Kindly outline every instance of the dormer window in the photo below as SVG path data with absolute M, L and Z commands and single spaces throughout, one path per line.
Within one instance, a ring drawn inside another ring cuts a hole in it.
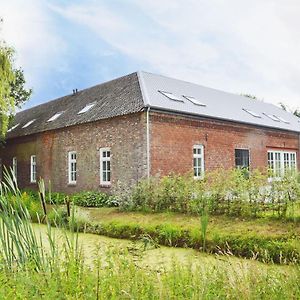
M 31 120 L 28 122 L 23 126 L 21 127 L 23 128 L 27 128 L 29 126 L 34 122 L 35 122 L 36 119 L 32 119 L 34 120 Z
M 77 114 L 81 114 L 85 113 L 91 109 L 91 108 L 95 106 L 96 103 L 95 102 L 93 103 L 87 104 L 84 108 L 80 110 Z

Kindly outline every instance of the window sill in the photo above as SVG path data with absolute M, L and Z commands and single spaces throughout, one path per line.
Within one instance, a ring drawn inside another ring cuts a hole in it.
M 68 183 L 68 186 L 73 187 L 71 186 L 76 186 L 78 184 L 76 183 Z
M 100 187 L 105 188 L 111 188 L 111 183 L 102 183 L 101 182 Z

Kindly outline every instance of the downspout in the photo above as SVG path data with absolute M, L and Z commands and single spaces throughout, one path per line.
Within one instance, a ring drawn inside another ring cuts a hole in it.
M 146 113 L 146 141 L 147 163 L 147 178 L 149 181 L 150 177 L 150 120 L 149 116 L 150 112 L 150 108 L 148 105 Z

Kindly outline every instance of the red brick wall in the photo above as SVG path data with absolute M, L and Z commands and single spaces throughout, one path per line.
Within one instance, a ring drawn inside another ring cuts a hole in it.
M 297 151 L 298 165 L 300 170 L 299 153 L 299 135 L 295 133 L 283 132 L 285 131 L 263 129 L 258 127 L 219 121 L 209 120 L 200 120 L 168 114 L 164 114 L 152 112 L 150 117 L 151 129 L 151 175 L 165 175 L 171 172 L 183 173 L 192 171 L 193 165 L 193 145 L 198 144 L 204 145 L 205 159 L 205 170 L 212 170 L 220 168 L 233 168 L 235 165 L 235 148 L 246 148 L 250 150 L 250 160 L 251 168 L 267 168 L 267 150 L 275 148 Z
M 47 183 L 50 179 L 53 190 L 69 193 L 85 190 L 99 190 L 110 191 L 110 188 L 104 188 L 100 186 L 99 170 L 99 147 L 111 147 L 112 155 L 112 190 L 119 186 L 130 186 L 147 175 L 146 127 L 146 113 L 139 113 L 66 128 L 14 139 L 8 140 L 5 148 L 0 150 L 0 157 L 6 165 L 11 166 L 13 157 L 16 156 L 18 160 L 18 182 L 21 187 L 37 187 L 30 183 L 30 156 L 35 154 L 37 158 L 37 177 L 43 177 Z M 285 149 L 297 151 L 298 166 L 300 170 L 299 151 L 299 134 L 275 130 L 258 128 L 258 127 L 211 120 L 195 119 L 168 114 L 150 112 L 150 141 L 151 175 L 165 175 L 171 172 L 183 173 L 192 171 L 193 155 L 193 144 L 203 144 L 205 153 L 205 170 L 211 170 L 221 168 L 233 168 L 235 164 L 235 156 L 234 149 L 239 148 L 246 148 L 250 150 L 251 168 L 267 168 L 267 149 Z M 77 186 L 68 186 L 68 151 L 77 151 Z
M 30 184 L 30 156 L 35 154 L 37 159 L 37 178 L 42 177 L 47 183 L 50 179 L 53 190 L 69 193 L 85 190 L 101 190 L 108 191 L 111 189 L 100 187 L 99 163 L 100 157 L 99 152 L 99 148 L 106 147 L 111 147 L 112 188 L 120 186 L 133 184 L 146 175 L 146 141 L 145 114 L 141 113 L 118 117 L 91 123 L 74 126 L 58 130 L 50 131 L 25 137 L 8 140 L 5 149 L 0 150 L 0 155 L 5 165 L 12 166 L 12 159 L 15 155 L 18 160 L 18 182 L 20 187 L 27 187 L 34 188 L 37 184 Z M 76 186 L 72 186 L 68 185 L 68 151 L 77 151 L 77 182 Z

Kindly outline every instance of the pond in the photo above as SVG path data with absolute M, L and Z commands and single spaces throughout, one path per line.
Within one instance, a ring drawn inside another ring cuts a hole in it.
M 171 267 L 173 262 L 175 261 L 195 267 L 198 266 L 202 267 L 215 265 L 217 267 L 224 264 L 238 272 L 247 269 L 251 266 L 255 265 L 259 269 L 275 268 L 284 271 L 290 268 L 289 266 L 269 265 L 252 260 L 242 259 L 230 256 L 216 255 L 202 253 L 196 250 L 187 248 L 181 248 L 165 247 L 161 246 L 157 248 L 152 245 L 145 247 L 146 243 L 141 241 L 135 242 L 127 240 L 111 238 L 94 234 L 82 233 L 78 233 L 78 243 L 82 250 L 84 260 L 87 265 L 92 267 L 96 259 L 100 257 L 104 260 L 109 251 L 117 251 L 121 253 L 125 253 L 133 259 L 139 267 L 148 268 L 152 270 L 159 270 Z M 53 234 L 58 247 L 62 249 L 64 244 L 66 235 L 70 237 L 70 232 L 60 229 L 52 228 Z M 45 247 L 49 247 L 47 236 L 47 229 L 46 225 L 32 224 L 37 236 L 40 236 Z

